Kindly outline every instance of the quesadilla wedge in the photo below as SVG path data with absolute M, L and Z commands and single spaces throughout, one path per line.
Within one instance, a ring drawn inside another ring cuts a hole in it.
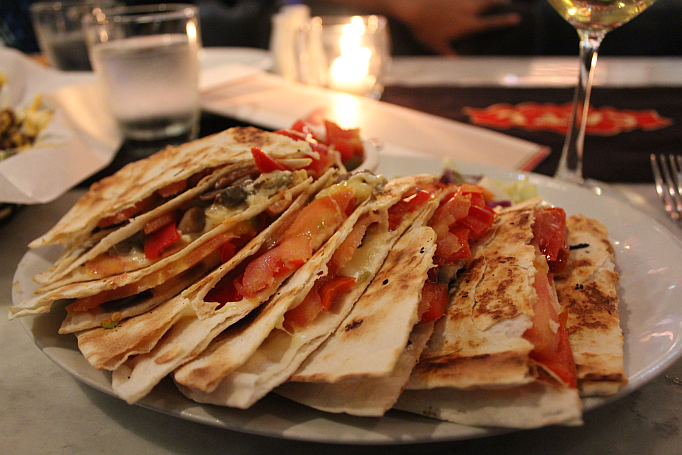
M 614 395 L 627 383 L 627 376 L 624 370 L 623 349 L 623 337 L 620 325 L 619 302 L 617 291 L 618 274 L 615 270 L 613 247 L 609 241 L 607 229 L 596 220 L 577 214 L 568 218 L 567 223 L 569 234 L 570 253 L 565 270 L 555 276 L 555 280 L 558 297 L 562 310 L 567 312 L 566 327 L 577 370 L 578 387 L 582 396 L 603 395 Z
M 27 300 L 14 307 L 10 307 L 10 313 L 12 317 L 49 311 L 50 307 L 55 301 L 63 299 L 75 299 L 67 307 L 67 313 L 92 314 L 95 321 L 95 314 L 102 312 L 102 304 L 134 296 L 163 284 L 201 262 L 208 261 L 214 266 L 218 266 L 223 255 L 223 260 L 250 238 L 256 235 L 262 226 L 272 221 L 274 216 L 264 218 L 265 211 L 278 201 L 288 201 L 278 209 L 285 209 L 289 204 L 293 196 L 311 185 L 307 180 L 290 189 L 285 189 L 276 194 L 269 200 L 250 206 L 236 215 L 225 220 L 207 236 L 206 240 L 189 243 L 179 252 L 166 257 L 148 267 L 93 281 L 70 283 Z M 168 224 L 169 230 L 175 230 L 174 224 Z
M 327 261 L 289 302 L 280 327 L 275 327 L 254 353 L 240 366 L 225 375 L 210 376 L 205 372 L 211 363 L 224 365 L 222 356 L 216 356 L 208 361 L 191 362 L 177 370 L 174 376 L 182 392 L 196 401 L 247 408 L 289 377 L 306 357 L 313 351 L 334 331 L 372 279 L 379 268 L 394 262 L 391 257 L 406 257 L 399 237 L 429 205 L 421 197 L 415 205 L 415 191 L 408 191 L 420 180 L 433 180 L 432 176 L 394 180 L 386 186 L 384 191 L 359 219 L 348 234 L 337 247 L 325 256 Z M 414 249 L 419 250 L 424 236 L 410 236 Z M 402 215 L 399 221 L 392 219 L 398 211 Z
M 476 249 L 453 294 L 445 317 L 437 322 L 433 334 L 396 407 L 400 409 L 449 420 L 457 423 L 496 426 L 530 426 L 557 423 L 556 415 L 572 424 L 580 421 L 582 409 L 576 386 L 575 366 L 562 313 L 559 307 L 552 279 L 553 272 L 564 267 L 568 252 L 566 241 L 565 214 L 562 209 L 535 207 L 538 201 L 531 201 L 524 206 L 511 208 L 500 213 L 494 227 L 494 236 Z M 515 398 L 515 391 L 536 397 L 527 401 L 544 404 L 533 407 Z M 534 414 L 514 421 L 509 413 L 519 407 Z M 468 402 L 468 394 L 460 391 L 472 391 L 472 401 Z M 445 399 L 451 391 L 453 399 Z
M 328 239 L 338 237 L 338 230 L 343 231 L 342 226 L 353 225 L 361 213 L 360 208 L 366 206 L 376 187 L 382 187 L 386 180 L 370 174 L 355 174 L 317 193 L 315 197 L 277 237 L 275 243 L 263 245 L 257 254 L 223 277 L 211 299 L 214 309 L 213 315 L 201 319 L 194 314 L 178 321 L 149 353 L 132 358 L 115 370 L 112 377 L 114 392 L 129 402 L 135 402 L 144 396 L 167 374 L 202 353 L 215 337 L 229 327 L 228 333 L 234 332 L 230 326 L 243 317 L 229 317 L 237 309 L 250 306 L 251 313 L 237 326 L 253 326 L 252 320 L 272 312 L 268 310 L 294 282 L 309 278 L 310 269 L 315 267 L 323 250 L 330 248 Z M 282 290 L 277 288 L 292 275 Z
M 118 311 L 112 319 L 126 319 L 112 327 L 86 330 L 77 333 L 79 348 L 89 362 L 96 368 L 114 370 L 132 355 L 147 354 L 165 333 L 182 317 L 191 318 L 196 316 L 190 303 L 208 283 L 215 281 L 215 276 L 221 276 L 237 267 L 251 256 L 257 253 L 263 246 L 272 244 L 279 237 L 279 232 L 288 227 L 315 194 L 329 183 L 333 175 L 329 173 L 316 181 L 290 205 L 284 213 L 232 256 L 225 257 L 226 261 L 209 274 L 199 280 L 195 279 L 184 288 L 177 291 L 183 293 L 175 298 L 168 297 L 166 301 L 153 310 L 143 313 L 136 317 L 128 318 L 124 310 Z M 242 318 L 258 305 L 260 301 L 247 300 L 223 308 L 219 316 L 211 322 L 217 324 L 229 324 Z
M 329 167 L 330 156 L 320 156 L 320 147 L 314 151 L 306 140 L 293 140 L 285 135 L 267 132 L 252 127 L 242 128 L 238 127 L 176 147 L 169 147 L 145 159 L 129 164 L 115 174 L 94 184 L 90 190 L 50 231 L 30 244 L 32 248 L 54 244 L 75 245 L 89 244 L 88 239 L 100 230 L 118 226 L 130 218 L 151 210 L 174 196 L 193 188 L 206 177 L 228 165 L 243 163 L 253 163 L 252 148 L 256 148 L 275 160 L 297 160 L 295 168 L 301 168 L 315 161 L 324 161 L 322 168 Z

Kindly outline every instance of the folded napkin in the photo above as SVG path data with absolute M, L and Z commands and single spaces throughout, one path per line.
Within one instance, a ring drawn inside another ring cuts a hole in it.
M 95 88 L 93 73 L 67 73 L 43 67 L 18 51 L 0 47 L 0 66 L 8 80 L 5 102 L 12 108 L 26 108 L 37 95 L 41 95 L 44 107 L 53 111 L 52 120 L 40 134 L 34 146 L 0 162 L 0 202 L 24 204 L 46 203 L 55 199 L 108 164 L 120 147 L 121 139 L 111 116 L 107 113 L 101 96 Z

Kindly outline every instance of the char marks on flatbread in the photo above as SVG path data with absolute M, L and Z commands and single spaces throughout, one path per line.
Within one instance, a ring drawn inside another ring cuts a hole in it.
M 531 246 L 533 214 L 532 208 L 501 213 L 493 226 L 493 235 L 485 239 L 472 252 L 472 258 L 458 281 L 445 315 L 437 322 L 432 336 L 406 387 L 412 389 L 426 389 L 438 387 L 451 387 L 465 389 L 476 387 L 508 387 L 526 384 L 535 380 L 535 372 L 528 356 L 534 346 L 521 336 L 531 326 L 532 304 L 535 293 L 533 286 L 535 249 Z
M 293 274 L 290 278 L 265 305 L 248 326 L 236 327 L 223 333 L 197 358 L 178 369 L 175 373 L 175 381 L 188 387 L 210 392 L 216 388 L 224 377 L 245 363 L 282 320 L 287 310 L 300 303 L 311 289 L 315 281 L 310 277 L 328 274 L 327 264 L 338 247 L 352 230 L 355 223 L 367 209 L 366 203 L 354 211 L 343 224 L 309 261 Z
M 433 330 L 434 321 L 417 324 L 412 331 L 407 345 L 401 354 L 393 370 L 387 376 L 371 378 L 352 378 L 332 383 L 313 383 L 287 382 L 273 391 L 278 394 L 300 403 L 326 412 L 339 413 L 369 417 L 381 417 L 396 403 Z
M 130 207 L 167 185 L 187 178 L 202 171 L 220 167 L 229 163 L 252 161 L 251 148 L 258 147 L 267 154 L 275 158 L 290 157 L 295 154 L 300 157 L 313 156 L 312 148 L 304 141 L 294 141 L 287 137 L 250 127 L 243 128 L 238 127 L 176 147 L 169 147 L 147 158 L 128 165 L 115 174 L 92 185 L 91 189 L 48 233 L 31 243 L 30 247 L 38 247 L 52 244 L 72 243 L 81 244 L 96 227 L 99 220 Z
M 275 327 L 258 348 L 243 364 L 223 378 L 213 388 L 211 383 L 196 381 L 192 384 L 192 375 L 183 373 L 183 368 L 176 374 L 175 378 L 184 394 L 196 401 L 242 408 L 247 408 L 290 377 L 310 354 L 333 333 L 352 308 L 357 299 L 363 292 L 371 277 L 367 277 L 360 282 L 349 292 L 343 295 L 328 311 L 324 311 L 304 327 L 297 327 L 291 333 Z M 363 247 L 369 247 L 371 252 L 382 251 L 369 256 L 370 264 L 364 264 L 362 268 L 373 276 L 380 267 L 390 267 L 396 257 L 403 258 L 405 263 L 413 263 L 403 251 L 408 250 L 412 257 L 419 258 L 424 255 L 428 255 L 422 242 L 425 238 L 419 230 L 404 235 L 411 238 L 401 244 L 402 237 L 394 248 L 390 248 L 415 218 L 432 208 L 428 204 L 423 209 L 409 214 L 394 231 L 387 230 L 387 222 L 378 224 L 378 229 L 367 235 L 363 241 Z M 400 192 L 391 196 L 390 192 L 368 207 L 368 212 L 386 210 L 389 205 L 380 199 L 390 199 L 392 204 L 399 200 Z M 393 398 L 384 399 L 385 405 L 384 413 L 396 399 L 402 387 L 395 379 L 391 390 L 395 393 Z M 401 376 L 405 382 L 419 354 L 414 348 L 409 351 L 413 359 L 406 372 L 404 367 Z M 290 307 L 304 298 L 308 290 L 302 289 L 291 303 Z M 424 333 L 420 341 L 422 349 L 428 338 L 428 334 Z M 211 390 L 196 390 L 197 386 L 201 387 L 210 386 Z M 195 388 L 186 387 L 191 383 Z M 306 288 L 312 288 L 311 282 Z M 418 294 L 419 288 L 413 291 Z M 427 269 L 431 267 L 429 260 Z M 366 257 L 363 252 L 360 257 Z
M 432 228 L 423 225 L 438 205 L 434 204 L 398 241 L 387 257 L 383 265 L 368 288 L 336 331 L 320 348 L 307 359 L 290 380 L 304 382 L 334 382 L 344 379 L 364 377 L 382 377 L 391 373 L 406 345 L 412 329 L 419 319 L 418 308 L 423 285 L 433 264 L 432 259 L 436 249 L 436 235 Z
M 623 340 L 619 317 L 619 299 L 617 293 L 618 274 L 614 269 L 614 250 L 608 239 L 608 233 L 605 227 L 596 220 L 580 215 L 575 215 L 568 218 L 570 254 L 566 269 L 554 278 L 561 308 L 568 311 L 567 330 L 577 369 L 579 387 L 582 395 L 611 395 L 616 393 L 627 381 L 623 363 Z

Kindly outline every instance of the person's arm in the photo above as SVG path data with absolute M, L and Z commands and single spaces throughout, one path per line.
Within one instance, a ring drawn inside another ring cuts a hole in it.
M 522 18 L 516 13 L 506 13 L 490 15 L 481 15 L 486 11 L 496 6 L 505 4 L 508 0 L 351 0 L 327 0 L 330 2 L 396 18 L 406 24 L 411 30 L 416 39 L 433 51 L 445 55 L 453 55 L 454 51 L 451 46 L 451 42 L 458 39 L 475 33 L 518 25 Z

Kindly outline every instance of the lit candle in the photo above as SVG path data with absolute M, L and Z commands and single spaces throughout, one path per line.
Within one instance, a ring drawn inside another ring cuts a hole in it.
M 361 46 L 361 38 L 365 31 L 365 27 L 361 17 L 352 17 L 350 24 L 344 25 L 342 35 L 340 39 L 340 47 L 341 55 L 335 59 L 330 68 L 330 86 L 335 89 L 352 93 L 365 95 L 365 87 L 372 87 L 374 82 L 370 74 L 370 60 L 372 56 L 372 52 L 369 48 Z

